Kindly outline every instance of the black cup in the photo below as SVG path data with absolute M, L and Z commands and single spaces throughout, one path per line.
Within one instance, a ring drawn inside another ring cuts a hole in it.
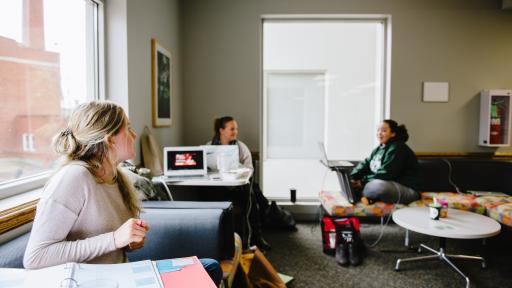
M 296 201 L 296 189 L 294 188 L 290 188 L 290 201 L 293 203 L 297 202 Z

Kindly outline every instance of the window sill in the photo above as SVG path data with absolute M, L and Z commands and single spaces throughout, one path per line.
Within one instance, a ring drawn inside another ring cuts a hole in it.
M 31 191 L 0 200 L 0 235 L 30 222 L 35 218 L 36 206 L 39 200 L 42 190 L 42 188 Z

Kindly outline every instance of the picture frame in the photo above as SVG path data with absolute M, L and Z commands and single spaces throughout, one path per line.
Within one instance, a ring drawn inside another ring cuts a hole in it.
M 152 51 L 151 55 L 152 67 L 152 117 L 153 127 L 170 127 L 172 123 L 172 116 L 173 72 L 173 61 L 171 52 L 159 43 L 155 38 L 151 40 Z

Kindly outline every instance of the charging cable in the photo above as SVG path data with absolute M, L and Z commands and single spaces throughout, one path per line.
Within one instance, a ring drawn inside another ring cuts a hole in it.
M 247 242 L 249 246 L 251 242 L 252 231 L 252 228 L 250 224 L 250 214 L 252 207 L 252 194 L 254 193 L 253 191 L 254 177 L 255 179 L 254 174 L 251 178 L 250 183 L 247 208 L 246 217 L 246 223 L 248 230 L 248 240 Z M 259 215 L 256 216 L 259 217 Z
M 447 163 L 449 169 L 448 180 L 451 185 L 455 188 L 457 193 L 462 193 L 459 188 L 452 180 L 452 169 L 453 171 L 452 165 L 450 161 L 446 159 L 443 159 L 443 161 Z
M 371 244 L 367 244 L 369 248 L 370 247 L 372 248 L 374 247 L 379 243 L 384 233 L 384 231 L 387 226 L 389 222 L 392 217 L 392 213 L 391 213 L 385 222 L 385 224 L 383 220 L 381 223 L 381 230 L 379 235 L 377 239 Z M 393 204 L 393 207 L 392 212 L 395 211 L 396 207 L 400 202 L 401 196 L 401 188 L 396 182 L 392 181 L 390 181 L 395 187 L 398 192 L 398 198 L 396 202 L 396 203 Z
M 167 183 L 162 179 L 164 178 L 160 177 L 156 179 L 158 179 L 158 182 L 160 182 L 164 188 L 167 193 L 169 197 L 170 201 L 174 201 L 172 195 L 172 194 L 168 186 L 167 187 Z

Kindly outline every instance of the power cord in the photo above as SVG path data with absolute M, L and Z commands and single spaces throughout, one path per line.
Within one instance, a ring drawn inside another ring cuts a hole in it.
M 162 178 L 163 177 L 159 177 L 158 180 L 158 182 L 160 182 L 164 188 L 167 193 L 169 197 L 170 201 L 174 201 L 172 195 L 172 194 L 169 188 L 166 183 Z
M 250 212 L 252 208 L 252 198 L 253 190 L 254 178 L 255 178 L 253 174 L 253 177 L 251 177 L 249 190 L 248 205 L 246 213 L 246 224 L 248 228 L 248 240 L 247 242 L 249 246 L 251 242 L 252 231 L 252 228 L 250 224 Z
M 446 159 L 442 159 L 443 161 L 447 163 L 449 169 L 448 180 L 451 185 L 455 188 L 457 193 L 461 194 L 462 193 L 459 188 L 452 180 L 452 172 L 453 170 L 452 165 L 450 161 Z
M 371 244 L 367 244 L 365 243 L 368 247 L 372 248 L 376 246 L 380 241 L 384 233 L 384 231 L 387 226 L 389 222 L 392 217 L 392 213 L 391 213 L 385 222 L 385 224 L 383 220 L 381 223 L 381 230 L 379 235 L 375 242 Z M 397 189 L 398 193 L 398 198 L 396 202 L 396 203 L 393 204 L 393 208 L 392 211 L 395 211 L 396 207 L 400 202 L 401 196 L 401 188 L 396 182 L 392 181 L 390 181 L 395 187 Z

